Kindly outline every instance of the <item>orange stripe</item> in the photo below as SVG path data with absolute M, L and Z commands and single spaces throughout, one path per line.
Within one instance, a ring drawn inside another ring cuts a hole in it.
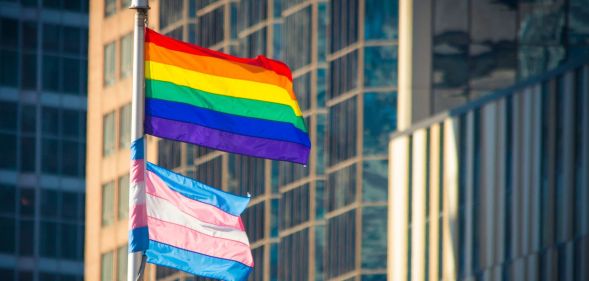
M 167 49 L 150 42 L 146 42 L 145 60 L 157 62 L 178 67 L 189 70 L 207 74 L 229 78 L 251 81 L 275 85 L 285 89 L 290 95 L 292 99 L 296 100 L 292 87 L 292 82 L 285 77 L 277 74 L 273 71 L 251 65 L 228 61 L 212 57 L 202 56 Z

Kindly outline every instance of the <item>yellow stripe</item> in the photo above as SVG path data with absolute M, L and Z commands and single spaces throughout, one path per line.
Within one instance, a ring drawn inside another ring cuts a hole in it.
M 302 115 L 301 111 L 296 101 L 292 99 L 289 94 L 284 88 L 274 85 L 244 80 L 211 75 L 203 73 L 188 70 L 171 65 L 164 64 L 152 61 L 145 61 L 145 74 L 147 79 L 159 80 L 173 83 L 177 85 L 184 86 L 208 92 L 226 96 L 256 100 L 283 104 L 291 107 L 296 115 Z

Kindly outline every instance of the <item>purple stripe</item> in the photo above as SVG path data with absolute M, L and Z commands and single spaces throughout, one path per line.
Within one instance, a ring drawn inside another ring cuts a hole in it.
M 204 146 L 228 152 L 269 159 L 293 162 L 306 165 L 307 163 L 310 149 L 302 145 L 290 142 L 266 139 L 235 134 L 208 128 L 194 124 L 170 120 L 146 115 L 145 118 L 145 133 L 155 136 Z

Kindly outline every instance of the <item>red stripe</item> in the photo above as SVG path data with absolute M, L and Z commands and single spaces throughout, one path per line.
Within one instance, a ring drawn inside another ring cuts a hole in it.
M 286 77 L 292 82 L 292 73 L 288 66 L 282 62 L 270 59 L 262 55 L 258 55 L 257 57 L 252 59 L 248 58 L 242 58 L 223 53 L 180 41 L 160 34 L 148 28 L 146 29 L 145 40 L 147 42 L 151 42 L 155 44 L 168 49 L 192 54 L 197 55 L 213 57 L 223 59 L 234 62 L 241 63 L 261 67 L 267 70 L 269 70 Z

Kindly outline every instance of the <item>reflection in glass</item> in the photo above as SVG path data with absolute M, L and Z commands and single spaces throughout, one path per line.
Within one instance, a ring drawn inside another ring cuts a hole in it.
M 383 206 L 384 207 L 367 207 L 363 208 L 362 213 L 362 268 L 371 269 L 386 268 L 387 254 L 386 245 L 387 247 L 387 207 Z
M 388 164 L 388 160 L 374 160 L 372 161 L 364 161 L 363 166 L 362 193 L 363 191 L 362 198 L 363 202 L 387 202 L 388 186 L 388 170 L 387 172 Z
M 328 212 L 341 208 L 350 204 L 356 200 L 356 164 L 352 165 L 332 173 L 328 176 L 328 180 L 326 184 L 326 205 Z
M 366 47 L 364 55 L 365 56 L 364 71 L 365 86 L 374 87 L 395 86 L 397 83 L 397 50 L 395 46 L 383 46 L 381 47 Z
M 391 93 L 364 93 L 364 120 L 363 145 L 364 155 L 382 154 L 386 154 L 388 142 L 388 135 L 396 129 L 397 119 L 397 98 L 396 92 Z
M 398 1 L 390 0 L 365 0 L 365 25 L 364 29 L 365 33 L 365 39 L 397 39 L 398 35 L 398 28 L 397 24 L 398 20 Z

